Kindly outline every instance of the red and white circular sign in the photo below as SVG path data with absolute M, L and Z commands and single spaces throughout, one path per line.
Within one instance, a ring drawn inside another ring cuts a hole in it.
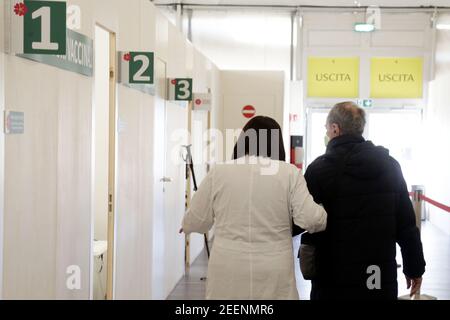
M 202 105 L 203 101 L 200 99 L 196 99 L 195 102 L 196 105 L 198 106 Z
M 254 117 L 256 113 L 256 111 L 255 107 L 251 106 L 252 105 L 247 105 L 242 109 L 242 113 L 245 118 L 250 119 Z

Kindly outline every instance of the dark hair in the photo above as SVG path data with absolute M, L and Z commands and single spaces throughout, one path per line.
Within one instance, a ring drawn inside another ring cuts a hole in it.
M 233 156 L 233 160 L 241 158 L 247 155 L 254 156 L 268 157 L 274 160 L 286 161 L 286 154 L 280 125 L 272 118 L 261 116 L 257 116 L 249 121 L 244 128 L 234 148 Z

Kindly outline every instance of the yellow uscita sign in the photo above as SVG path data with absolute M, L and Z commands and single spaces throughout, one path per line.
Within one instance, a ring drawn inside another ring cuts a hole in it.
M 423 97 L 423 58 L 371 58 L 371 98 L 409 98 L 414 99 Z
M 308 60 L 308 97 L 337 98 L 357 98 L 359 95 L 359 68 L 360 62 L 359 58 L 310 57 Z

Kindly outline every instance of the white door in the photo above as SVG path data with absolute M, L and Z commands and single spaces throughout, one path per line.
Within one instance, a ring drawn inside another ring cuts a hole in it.
M 153 226 L 153 284 L 152 299 L 166 299 L 183 275 L 184 269 L 184 236 L 179 234 L 182 220 L 185 210 L 185 165 L 182 159 L 182 147 L 187 141 L 186 131 L 187 127 L 187 108 L 184 102 L 180 104 L 166 101 L 166 62 L 156 58 L 155 72 L 157 87 L 157 93 L 155 99 L 155 144 L 154 155 L 155 159 L 154 176 L 154 203 Z
M 376 145 L 381 145 L 390 150 L 390 155 L 394 157 L 401 165 L 404 176 L 408 186 L 424 183 L 421 176 L 421 159 L 423 151 L 421 142 L 422 136 L 421 128 L 422 126 L 422 112 L 419 110 L 401 110 L 371 110 L 368 114 L 368 124 L 366 128 L 368 138 Z
M 156 87 L 154 128 L 155 128 L 154 151 L 154 187 L 153 234 L 153 252 L 152 275 L 152 299 L 165 299 L 165 267 L 164 263 L 166 242 L 165 244 L 165 229 L 164 231 L 165 218 L 164 183 L 160 180 L 164 177 L 165 171 L 165 143 L 166 93 L 166 63 L 159 59 L 155 59 L 155 79 Z
M 164 228 L 165 236 L 165 257 L 164 261 L 165 267 L 165 295 L 168 296 L 172 291 L 184 273 L 185 237 L 179 234 L 183 217 L 185 212 L 186 180 L 185 164 L 182 157 L 182 146 L 187 144 L 187 117 L 188 111 L 186 105 L 168 102 L 166 106 L 166 154 L 164 192 L 165 220 Z
M 306 148 L 306 167 L 310 164 L 320 156 L 324 154 L 326 150 L 325 142 L 326 130 L 325 126 L 327 117 L 330 109 L 314 109 L 310 108 L 307 112 L 307 129 L 306 127 L 307 136 L 305 150 Z

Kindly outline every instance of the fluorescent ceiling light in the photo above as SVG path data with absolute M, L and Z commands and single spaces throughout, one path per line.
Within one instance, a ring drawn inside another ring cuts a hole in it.
M 357 32 L 373 32 L 375 29 L 375 25 L 371 24 L 363 23 L 357 23 L 356 25 L 355 23 L 354 30 Z
M 450 24 L 440 23 L 439 22 L 436 26 L 436 29 L 441 30 L 450 30 Z

